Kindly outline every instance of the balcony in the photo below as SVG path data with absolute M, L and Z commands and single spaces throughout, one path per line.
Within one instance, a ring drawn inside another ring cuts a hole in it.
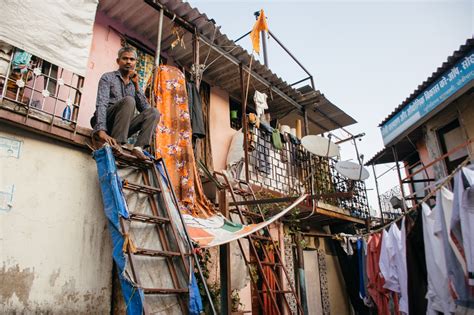
M 88 129 L 79 127 L 77 121 L 80 107 L 84 78 L 78 75 L 22 50 L 0 41 L 0 119 L 12 123 L 19 124 L 28 129 L 55 137 L 75 144 L 84 145 L 86 140 L 90 133 Z
M 306 151 L 296 138 L 287 135 L 283 137 L 282 149 L 276 149 L 272 142 L 272 128 L 257 128 L 249 125 L 250 138 L 248 157 L 248 167 L 244 169 L 244 174 L 248 168 L 248 178 L 250 183 L 263 189 L 277 194 L 281 196 L 291 196 L 304 193 L 319 196 L 315 199 L 318 213 L 362 223 L 370 217 L 365 182 L 349 180 L 335 170 L 336 159 L 320 157 Z M 307 200 L 305 206 L 311 210 L 311 201 Z

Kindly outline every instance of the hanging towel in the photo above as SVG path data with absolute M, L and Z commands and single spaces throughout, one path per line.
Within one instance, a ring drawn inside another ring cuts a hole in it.
M 267 95 L 258 91 L 255 91 L 254 97 L 254 101 L 256 106 L 256 112 L 258 117 L 260 117 L 264 114 L 264 110 L 268 109 L 267 100 Z
M 280 133 L 278 129 L 274 129 L 272 135 L 272 143 L 275 149 L 280 150 L 284 147 L 283 146 Z

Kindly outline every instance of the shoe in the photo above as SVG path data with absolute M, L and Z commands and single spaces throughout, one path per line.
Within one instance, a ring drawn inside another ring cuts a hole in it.
M 134 147 L 130 153 L 138 159 L 142 161 L 150 161 L 150 158 L 144 154 L 143 149 L 140 147 Z

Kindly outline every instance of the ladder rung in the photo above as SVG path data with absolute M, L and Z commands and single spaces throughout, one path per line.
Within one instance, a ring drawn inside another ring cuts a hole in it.
M 116 160 L 120 161 L 126 164 L 143 166 L 150 167 L 148 166 L 153 166 L 153 161 L 149 160 L 145 161 L 140 160 L 133 155 L 123 150 L 120 154 L 114 153 Z
M 144 295 L 145 294 L 149 295 L 154 294 L 169 294 L 184 293 L 188 293 L 188 289 L 186 288 L 172 289 L 171 287 L 170 289 L 164 288 L 143 288 Z
M 238 188 L 234 188 L 234 192 L 239 195 L 242 196 L 253 196 L 253 194 L 251 192 L 243 190 L 243 189 Z
M 271 237 L 264 236 L 253 234 L 249 235 L 249 237 L 253 239 L 257 239 L 263 241 L 272 241 Z
M 182 255 L 178 252 L 175 252 L 158 250 L 154 250 L 141 248 L 137 248 L 135 253 L 134 254 L 134 255 L 151 256 L 156 256 L 169 257 L 178 256 Z
M 141 222 L 157 224 L 169 223 L 170 221 L 168 218 L 155 216 L 137 213 L 133 212 L 129 212 L 129 216 L 130 220 L 141 221 Z
M 261 265 L 268 266 L 282 266 L 282 264 L 280 263 L 264 262 L 260 262 Z M 258 262 L 256 261 L 250 261 L 251 264 L 258 264 Z
M 270 290 L 270 293 L 283 294 L 290 293 L 294 293 L 290 290 Z M 268 293 L 268 290 L 258 290 L 259 293 Z
M 127 182 L 129 181 L 124 181 L 123 184 L 123 188 L 131 190 L 148 194 L 156 194 L 161 192 L 161 189 L 154 187 L 142 184 L 138 184 Z

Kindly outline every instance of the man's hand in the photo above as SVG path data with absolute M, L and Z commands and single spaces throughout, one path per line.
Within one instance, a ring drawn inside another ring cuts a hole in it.
M 96 134 L 97 138 L 102 141 L 107 143 L 115 149 L 120 148 L 119 144 L 117 143 L 116 139 L 115 139 L 107 134 L 104 130 L 99 130 Z
M 139 77 L 137 72 L 133 70 L 134 71 L 130 71 L 129 76 L 130 79 L 134 85 L 137 90 L 139 86 L 138 83 L 138 77 Z

